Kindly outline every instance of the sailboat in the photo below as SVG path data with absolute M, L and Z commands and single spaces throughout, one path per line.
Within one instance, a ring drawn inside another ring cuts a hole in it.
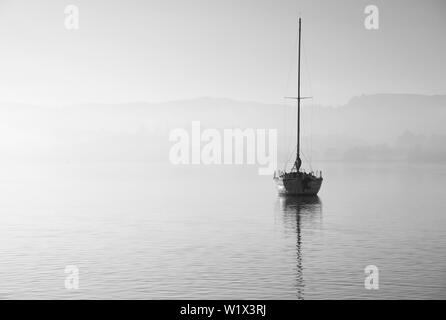
M 323 179 L 320 171 L 319 177 L 312 172 L 306 172 L 301 169 L 302 162 L 300 155 L 300 101 L 305 98 L 300 96 L 300 68 L 301 34 L 301 18 L 299 18 L 298 53 L 297 81 L 298 89 L 297 93 L 298 93 L 297 97 L 286 97 L 297 100 L 297 150 L 296 159 L 292 168 L 289 172 L 284 172 L 280 171 L 274 173 L 274 178 L 279 194 L 296 196 L 307 195 L 317 195 L 321 187 Z

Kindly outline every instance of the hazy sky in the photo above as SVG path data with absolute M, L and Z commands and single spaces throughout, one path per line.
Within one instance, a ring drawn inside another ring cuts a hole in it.
M 314 95 L 315 102 L 330 105 L 342 104 L 354 95 L 391 92 L 400 93 L 446 94 L 446 1 L 372 0 L 325 1 L 271 0 L 161 0 L 153 1 L 69 0 L 11 1 L 0 0 L 0 101 L 12 101 L 39 104 L 64 104 L 86 102 L 161 101 L 208 96 L 281 103 L 283 95 L 295 95 L 296 49 L 297 20 L 300 13 L 303 19 L 303 39 L 305 56 L 303 60 L 303 95 Z M 380 29 L 371 31 L 364 28 L 364 8 L 370 4 L 377 5 L 380 11 Z M 80 29 L 75 31 L 66 30 L 64 8 L 69 4 L 78 5 L 80 12 Z

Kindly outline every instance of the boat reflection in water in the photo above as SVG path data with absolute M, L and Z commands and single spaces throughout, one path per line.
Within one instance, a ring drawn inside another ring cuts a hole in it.
M 322 203 L 318 196 L 293 196 L 278 196 L 278 206 L 276 206 L 276 210 L 282 217 L 285 225 L 286 231 L 290 231 L 296 235 L 296 245 L 297 265 L 296 263 L 297 276 L 296 280 L 297 294 L 297 299 L 304 299 L 304 289 L 305 285 L 304 280 L 304 267 L 303 246 L 311 240 L 302 236 L 306 231 L 310 231 L 310 234 L 305 235 L 311 235 L 311 230 L 320 229 L 322 220 Z

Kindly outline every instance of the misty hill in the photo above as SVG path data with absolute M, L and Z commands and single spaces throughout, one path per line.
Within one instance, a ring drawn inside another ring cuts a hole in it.
M 295 144 L 296 108 L 294 103 L 268 104 L 227 99 L 200 98 L 188 100 L 159 103 L 96 104 L 53 107 L 0 104 L 0 155 L 3 160 L 106 161 L 122 160 L 135 161 L 166 161 L 171 143 L 168 139 L 170 130 L 177 128 L 189 130 L 193 120 L 201 121 L 202 128 L 254 128 L 277 129 L 279 136 L 279 152 L 281 160 L 287 159 Z M 346 105 L 338 107 L 316 106 L 306 101 L 302 107 L 303 152 L 319 160 L 346 160 L 350 161 L 395 160 L 446 161 L 446 127 L 443 122 L 446 118 L 446 95 L 433 96 L 398 94 L 379 94 L 354 97 Z

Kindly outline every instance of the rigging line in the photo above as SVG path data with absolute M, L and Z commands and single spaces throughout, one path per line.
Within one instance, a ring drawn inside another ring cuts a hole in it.
M 288 89 L 291 75 L 292 68 L 294 65 L 295 59 L 293 58 L 294 59 L 290 59 L 289 64 L 287 79 L 286 83 L 285 92 L 286 93 Z M 293 44 L 293 48 L 296 48 L 297 46 L 298 33 L 297 35 L 296 33 L 295 39 Z
M 284 165 L 284 166 L 286 170 L 286 167 L 290 161 L 292 156 L 295 155 L 295 154 L 297 150 L 297 146 L 294 141 L 293 139 L 289 138 L 288 144 L 286 146 L 286 150 L 290 150 L 292 146 L 293 148 L 293 149 L 287 159 Z
M 290 135 L 288 131 L 291 131 L 293 128 L 287 124 L 287 120 L 291 118 L 288 116 L 289 110 L 290 112 L 289 108 L 286 104 L 283 108 L 283 118 L 284 146 L 284 148 L 285 146 L 287 151 L 289 149 L 292 142 L 292 139 L 290 139 Z M 291 75 L 292 67 L 294 66 L 295 60 L 294 58 L 289 60 L 289 63 L 287 79 L 285 88 L 285 92 L 284 96 L 286 96 L 289 87 Z M 298 33 L 297 32 L 294 39 L 293 48 L 296 48 L 297 46 L 298 37 Z M 286 160 L 288 161 L 284 164 L 286 168 L 287 162 L 290 160 Z M 292 52 L 292 50 L 290 50 L 286 52 Z
M 313 170 L 310 160 L 309 162 L 309 159 L 305 153 L 303 151 L 302 154 L 308 163 L 308 164 L 310 171 L 314 171 Z
M 287 158 L 285 163 L 284 164 L 284 168 L 285 172 L 288 165 L 291 161 L 291 159 L 295 154 L 297 150 L 297 146 L 290 138 L 290 142 L 288 147 L 287 150 L 292 150 L 289 153 L 288 158 Z M 290 148 L 293 147 L 293 149 Z M 294 148 L 293 146 L 294 144 Z M 293 163 L 294 165 L 294 162 Z
M 310 154 L 309 158 L 310 166 L 311 166 L 313 150 L 313 132 L 312 134 L 313 126 L 313 116 L 314 104 L 314 100 L 312 100 L 310 107 Z M 306 47 L 304 42 L 302 40 L 302 49 L 306 68 L 307 72 L 306 73 L 308 80 L 310 91 L 310 96 L 313 97 L 313 91 L 311 79 L 310 70 L 308 65 L 308 61 L 306 51 Z
M 291 158 L 295 153 L 297 149 L 297 147 L 296 145 L 292 151 L 291 151 L 287 160 L 284 166 L 284 171 L 286 171 L 286 168 L 288 164 L 291 159 Z

